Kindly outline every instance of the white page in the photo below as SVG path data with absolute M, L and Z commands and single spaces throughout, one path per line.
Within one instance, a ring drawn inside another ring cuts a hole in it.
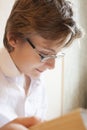
M 82 109 L 81 115 L 83 120 L 83 122 L 87 130 L 87 110 L 86 109 Z

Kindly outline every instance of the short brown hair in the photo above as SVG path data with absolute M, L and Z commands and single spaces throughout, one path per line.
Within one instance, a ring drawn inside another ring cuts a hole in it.
M 70 40 L 71 41 L 76 38 L 79 37 L 81 33 L 79 29 L 77 28 L 76 23 L 73 19 L 73 11 L 70 5 L 70 2 L 63 0 L 16 0 L 15 4 L 14 5 L 10 15 L 7 21 L 6 28 L 5 27 L 4 42 L 4 46 L 8 49 L 9 53 L 12 49 L 12 47 L 10 46 L 6 37 L 8 32 L 9 33 L 12 35 L 16 36 L 21 35 L 21 34 L 25 36 L 26 35 L 30 33 L 36 32 L 37 33 L 41 36 L 46 39 L 50 39 L 54 40 L 59 39 L 65 37 L 71 32 L 72 32 L 72 36 Z

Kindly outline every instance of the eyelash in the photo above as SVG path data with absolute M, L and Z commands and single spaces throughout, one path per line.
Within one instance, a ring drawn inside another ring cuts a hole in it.
M 39 54 L 42 59 L 46 57 L 41 54 Z
M 46 56 L 51 56 L 49 54 L 45 54 L 41 52 L 38 54 L 43 58 L 48 57 Z

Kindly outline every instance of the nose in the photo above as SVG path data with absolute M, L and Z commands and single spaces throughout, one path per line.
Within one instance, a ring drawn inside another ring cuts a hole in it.
M 46 65 L 48 69 L 54 69 L 55 67 L 55 59 L 50 59 L 46 61 L 45 64 Z

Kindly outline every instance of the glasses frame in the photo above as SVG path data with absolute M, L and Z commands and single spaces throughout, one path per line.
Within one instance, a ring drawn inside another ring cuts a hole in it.
M 26 42 L 27 41 L 30 46 L 31 44 L 32 49 L 34 49 L 36 53 L 40 56 L 41 62 L 45 62 L 49 60 L 50 59 L 54 59 L 62 57 L 64 57 L 65 53 L 62 53 L 58 55 L 53 54 L 53 55 L 46 56 L 46 54 L 42 54 L 35 46 L 30 40 L 29 38 L 26 38 Z

